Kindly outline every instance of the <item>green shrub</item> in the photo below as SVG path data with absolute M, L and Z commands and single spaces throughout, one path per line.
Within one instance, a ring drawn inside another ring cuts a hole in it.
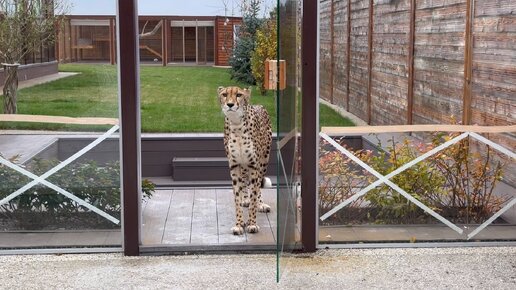
M 428 161 L 421 161 L 408 169 L 391 178 L 391 181 L 418 200 L 434 210 L 438 211 L 445 194 L 444 189 L 445 179 L 441 172 Z M 380 223 L 390 223 L 395 222 L 408 223 L 425 220 L 427 216 L 423 210 L 387 185 L 382 184 L 366 194 L 365 199 L 374 207 L 378 210 L 375 222 Z M 384 176 L 390 173 L 405 164 L 416 158 L 419 155 L 413 140 L 406 139 L 400 144 L 395 144 L 394 140 L 390 140 L 393 145 L 387 146 L 386 151 L 380 149 L 377 155 L 369 155 L 362 159 L 374 169 Z M 376 181 L 376 177 L 370 177 L 370 183 Z M 378 148 L 383 148 L 379 142 Z
M 445 187 L 448 194 L 447 199 L 443 201 L 443 205 L 457 210 L 459 222 L 464 223 L 482 223 L 488 218 L 494 215 L 507 201 L 509 197 L 505 195 L 495 195 L 494 190 L 499 181 L 503 180 L 503 172 L 509 161 L 501 154 L 494 150 L 490 146 L 479 143 L 474 149 L 473 140 L 463 139 L 456 144 L 443 150 L 430 160 L 435 168 L 441 172 L 446 181 Z M 438 133 L 433 135 L 431 148 L 435 147 L 457 136 L 457 133 L 448 134 Z
M 471 145 L 473 141 L 465 139 L 418 163 L 390 179 L 394 183 L 418 200 L 436 212 L 455 223 L 481 223 L 501 209 L 510 197 L 495 194 L 494 189 L 503 176 L 503 170 L 508 162 L 504 157 L 489 146 L 476 144 L 474 150 Z M 332 217 L 331 223 L 374 223 L 387 224 L 428 223 L 435 222 L 434 218 L 386 184 L 381 184 L 367 193 L 363 198 L 356 201 Z M 339 152 L 328 150 L 322 145 L 321 149 L 319 190 L 320 212 L 324 213 L 344 201 L 369 184 L 378 179 L 360 168 Z M 376 153 L 361 150 L 353 152 L 360 159 L 384 176 L 459 134 L 434 134 L 430 143 L 424 143 L 413 138 L 397 143 L 390 139 L 391 145 L 384 148 L 379 141 Z
M 108 213 L 119 217 L 121 208 L 120 175 L 120 165 L 118 161 L 100 165 L 93 161 L 88 161 L 80 163 L 74 163 L 69 165 L 50 176 L 47 180 L 97 208 Z M 48 217 L 72 216 L 90 211 L 76 202 L 44 185 L 38 184 L 7 203 L 0 206 L 0 213 L 6 218 L 11 219 L 19 217 L 22 213 L 41 213 Z M 0 200 L 33 180 L 3 165 L 0 165 Z M 51 160 L 35 159 L 26 169 L 38 176 L 43 174 L 58 164 L 58 160 Z M 144 199 L 150 198 L 155 189 L 155 185 L 146 179 L 142 181 L 142 195 Z M 17 161 L 12 158 L 12 162 Z
M 265 62 L 268 60 L 275 60 L 277 57 L 277 33 L 276 16 L 274 12 L 272 12 L 270 18 L 265 21 L 256 33 L 256 42 L 254 51 L 251 54 L 251 65 L 252 73 L 262 95 L 265 95 L 266 91 L 264 84 Z
M 319 164 L 320 175 L 319 184 L 319 213 L 323 214 L 329 211 L 344 201 L 351 197 L 357 192 L 357 188 L 361 188 L 367 186 L 368 178 L 358 166 L 354 165 L 352 161 L 340 152 L 333 150 L 327 141 L 321 142 Z M 342 210 L 337 214 L 330 217 L 324 224 L 340 224 L 349 222 L 360 217 L 356 216 L 357 212 L 351 212 Z M 365 206 L 362 199 L 358 199 L 350 204 L 349 207 L 354 208 L 361 208 Z M 365 159 L 371 152 L 361 151 L 356 151 L 355 154 Z

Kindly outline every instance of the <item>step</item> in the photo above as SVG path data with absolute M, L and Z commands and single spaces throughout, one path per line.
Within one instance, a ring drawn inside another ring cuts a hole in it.
M 172 161 L 172 179 L 176 181 L 196 181 L 203 180 L 201 181 L 230 180 L 230 175 L 228 163 L 228 159 L 225 157 L 175 157 Z

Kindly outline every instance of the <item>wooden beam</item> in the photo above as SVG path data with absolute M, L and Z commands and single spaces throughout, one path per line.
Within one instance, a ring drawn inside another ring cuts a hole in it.
M 416 0 L 411 0 L 410 7 L 410 17 L 409 40 L 409 46 L 407 63 L 408 71 L 408 80 L 407 103 L 407 124 L 413 124 L 413 110 L 414 88 L 414 62 L 415 40 L 415 24 L 416 4 Z
M 349 113 L 350 107 L 350 101 L 349 103 L 350 95 L 350 83 L 351 61 L 351 23 L 352 25 L 351 18 L 351 0 L 348 0 L 347 11 L 348 11 L 347 26 L 347 68 L 346 66 L 347 71 L 346 96 L 347 94 L 346 105 L 346 109 Z
M 111 18 L 109 20 L 110 27 L 109 25 L 109 42 L 110 60 L 110 64 L 113 65 L 116 63 L 116 46 L 115 41 L 116 43 L 115 28 L 115 19 Z
M 78 118 L 61 116 L 32 115 L 14 114 L 0 114 L 0 122 L 20 122 L 43 123 L 66 124 L 89 125 L 116 125 L 119 123 L 118 119 L 112 118 L 105 118 L 83 117 Z
M 472 33 L 474 13 L 474 0 L 467 0 L 466 5 L 465 41 L 464 66 L 464 73 L 463 96 L 463 110 L 462 123 L 466 125 L 471 124 L 471 106 L 472 98 L 471 94 L 472 76 L 473 54 L 473 37 Z
M 374 11 L 373 7 L 374 3 L 374 0 L 369 0 L 369 19 L 368 42 L 368 77 L 367 100 L 367 123 L 371 125 L 372 115 L 372 103 L 371 105 L 372 99 L 372 70 L 373 52 L 372 54 L 373 46 L 373 39 Z
M 215 17 L 214 26 L 214 63 L 216 66 L 219 65 L 219 59 L 218 61 L 219 55 L 218 45 L 219 39 L 219 31 L 218 27 L 219 21 L 219 16 L 217 16 Z
M 161 19 L 162 23 L 163 23 L 161 28 L 162 30 L 162 66 L 166 66 L 168 61 L 168 42 L 167 44 L 168 39 L 167 34 L 168 30 L 167 28 L 169 27 L 168 22 L 166 19 Z
M 360 134 L 383 133 L 397 133 L 420 132 L 463 132 L 486 133 L 516 133 L 516 125 L 506 126 L 488 126 L 466 125 L 456 125 L 434 124 L 426 124 L 424 125 L 401 125 L 379 126 L 367 126 L 345 127 L 322 127 L 321 132 L 331 135 L 339 136 L 349 134 Z

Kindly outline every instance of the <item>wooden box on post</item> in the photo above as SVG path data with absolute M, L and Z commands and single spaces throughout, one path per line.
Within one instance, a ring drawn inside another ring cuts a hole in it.
M 265 89 L 270 90 L 277 90 L 278 76 L 278 60 L 266 60 L 265 65 L 264 85 Z M 279 67 L 279 86 L 280 86 L 279 90 L 284 90 L 286 87 L 286 64 L 285 60 L 280 60 Z

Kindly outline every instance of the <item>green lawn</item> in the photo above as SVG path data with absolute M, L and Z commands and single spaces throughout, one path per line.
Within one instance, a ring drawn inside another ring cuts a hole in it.
M 223 128 L 222 115 L 216 95 L 217 86 L 242 85 L 230 80 L 227 69 L 208 67 L 179 67 L 141 66 L 141 108 L 142 132 L 221 132 Z M 59 67 L 60 71 L 67 72 L 79 72 L 80 74 L 45 84 L 19 90 L 18 99 L 18 114 L 28 114 L 49 115 L 79 117 L 118 117 L 117 79 L 116 66 L 104 65 L 66 64 Z M 349 120 L 345 119 L 328 107 L 321 105 L 321 126 L 348 126 L 353 125 Z M 64 130 L 93 129 L 97 128 L 59 125 L 39 124 L 4 123 L 1 128 L 37 129 Z M 276 124 L 273 92 L 269 92 L 266 96 L 261 96 L 254 87 L 251 103 L 264 105 L 271 115 L 274 128 Z

